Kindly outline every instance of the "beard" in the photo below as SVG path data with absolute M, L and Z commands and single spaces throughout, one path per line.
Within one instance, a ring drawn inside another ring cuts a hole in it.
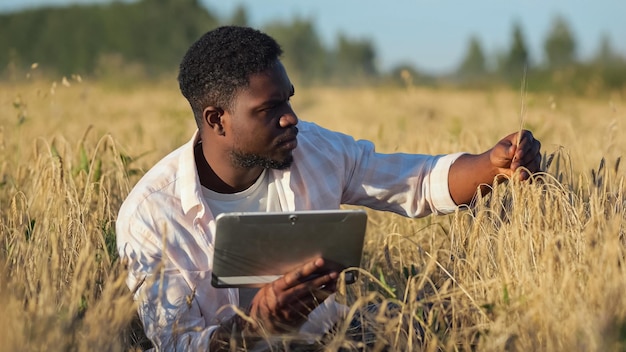
M 292 150 L 287 151 L 282 155 L 279 154 L 278 158 L 283 157 L 280 159 L 274 159 L 265 155 L 245 152 L 238 148 L 233 148 L 230 152 L 230 157 L 234 166 L 249 169 L 256 167 L 261 167 L 265 169 L 271 169 L 282 170 L 290 167 L 294 160 L 292 153 Z M 299 132 L 297 126 L 293 126 L 275 141 L 275 147 L 278 148 L 282 142 L 287 141 L 297 136 Z
M 290 167 L 293 162 L 293 156 L 290 154 L 282 160 L 276 160 L 271 158 L 256 154 L 245 153 L 237 151 L 231 151 L 231 159 L 233 162 L 233 164 L 239 167 L 246 168 L 261 167 L 267 169 L 273 169 L 282 170 Z

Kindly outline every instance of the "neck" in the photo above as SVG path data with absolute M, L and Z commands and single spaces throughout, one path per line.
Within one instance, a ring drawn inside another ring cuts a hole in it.
M 206 143 L 200 143 L 194 147 L 194 151 L 197 170 L 201 185 L 218 193 L 235 193 L 240 192 L 250 187 L 258 178 L 263 170 L 259 167 L 249 169 L 234 167 L 229 160 L 222 160 L 218 162 L 209 163 L 206 156 L 211 154 L 208 150 L 204 149 L 209 147 L 204 145 Z

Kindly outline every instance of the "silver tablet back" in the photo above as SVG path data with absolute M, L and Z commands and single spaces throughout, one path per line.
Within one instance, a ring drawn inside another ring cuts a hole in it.
M 273 213 L 230 213 L 220 214 L 216 219 L 216 232 L 212 284 L 216 287 L 258 287 L 275 280 L 285 273 L 318 256 L 336 262 L 344 268 L 360 266 L 367 219 L 367 214 L 362 210 L 328 210 L 326 211 L 304 211 Z

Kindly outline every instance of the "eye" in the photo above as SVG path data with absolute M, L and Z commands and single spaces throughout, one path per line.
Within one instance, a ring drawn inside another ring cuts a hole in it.
M 290 99 L 288 98 L 287 100 L 278 102 L 268 107 L 267 110 L 270 111 L 276 110 L 284 106 L 285 105 L 290 105 Z
M 265 111 L 270 112 L 271 112 L 277 109 L 280 105 L 280 103 L 276 103 L 278 104 L 274 104 L 270 106 L 266 109 L 265 110 Z

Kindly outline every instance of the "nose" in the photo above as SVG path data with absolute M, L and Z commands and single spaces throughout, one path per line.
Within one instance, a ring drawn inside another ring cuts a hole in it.
M 284 114 L 280 117 L 279 123 L 281 128 L 285 128 L 297 125 L 298 121 L 298 118 L 295 113 L 292 109 L 288 109 L 290 110 Z

